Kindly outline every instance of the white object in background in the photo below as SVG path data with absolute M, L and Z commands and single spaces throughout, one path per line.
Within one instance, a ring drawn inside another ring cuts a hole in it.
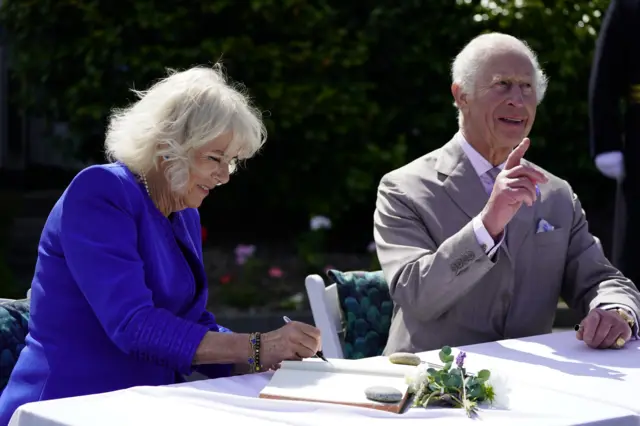
M 612 151 L 600 154 L 596 156 L 595 161 L 596 166 L 601 173 L 605 176 L 618 181 L 621 181 L 624 177 L 625 172 L 624 167 L 623 154 L 619 151 Z
M 342 316 L 338 297 L 337 284 L 332 284 L 326 287 L 324 281 L 321 276 L 314 274 L 306 277 L 305 281 L 305 285 L 312 313 L 316 327 L 320 329 L 322 337 L 322 351 L 326 358 L 343 359 L 344 355 L 340 341 L 339 334 L 341 330 Z

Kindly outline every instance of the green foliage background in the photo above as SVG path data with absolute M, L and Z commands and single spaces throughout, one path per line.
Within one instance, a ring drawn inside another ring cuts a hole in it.
M 352 2 L 333 0 L 215 0 L 204 2 L 168 2 L 153 0 L 4 0 L 0 17 L 10 48 L 12 82 L 18 87 L 15 103 L 24 113 L 69 123 L 73 137 L 61 142 L 84 158 L 101 161 L 104 126 L 110 109 L 133 100 L 128 88 L 141 88 L 164 75 L 166 67 L 181 68 L 223 60 L 232 79 L 244 83 L 267 119 L 270 136 L 264 151 L 235 177 L 235 182 L 219 190 L 201 213 L 212 234 L 253 237 L 258 230 L 266 238 L 288 238 L 307 226 L 309 215 L 322 214 L 332 218 L 337 230 L 348 230 L 354 238 L 340 243 L 363 248 L 371 238 L 371 220 L 377 183 L 384 173 L 447 142 L 457 127 L 450 91 L 449 67 L 453 57 L 471 38 L 485 31 L 502 31 L 525 39 L 537 53 L 552 80 L 532 134 L 533 145 L 529 157 L 544 167 L 573 182 L 586 205 L 594 201 L 594 171 L 588 153 L 587 88 L 595 37 L 608 2 L 604 0 L 585 2 L 526 0 L 483 1 L 459 0 L 361 0 Z M 234 223 L 227 226 L 216 225 L 223 219 Z

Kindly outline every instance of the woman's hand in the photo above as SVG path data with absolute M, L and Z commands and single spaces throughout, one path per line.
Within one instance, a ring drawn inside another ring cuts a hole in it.
M 320 350 L 321 346 L 321 334 L 319 329 L 310 325 L 299 322 L 293 321 L 278 329 L 261 335 L 260 363 L 264 366 L 273 366 L 278 364 L 284 360 L 298 360 L 314 356 L 316 352 Z

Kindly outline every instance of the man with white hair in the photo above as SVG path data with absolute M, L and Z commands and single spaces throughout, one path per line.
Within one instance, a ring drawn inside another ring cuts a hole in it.
M 435 349 L 445 345 L 459 346 L 551 332 L 559 296 L 585 316 L 577 331 L 577 338 L 594 348 L 618 348 L 638 333 L 637 318 L 640 313 L 640 295 L 633 284 L 611 265 L 589 231 L 581 204 L 568 183 L 523 159 L 530 143 L 527 137 L 534 122 L 537 105 L 543 98 L 548 81 L 534 53 L 524 42 L 508 35 L 493 32 L 476 37 L 457 55 L 452 68 L 452 92 L 459 115 L 459 131 L 443 146 L 384 176 L 380 183 L 374 219 L 374 234 L 378 256 L 394 302 L 394 313 L 385 354 L 401 351 L 416 352 Z

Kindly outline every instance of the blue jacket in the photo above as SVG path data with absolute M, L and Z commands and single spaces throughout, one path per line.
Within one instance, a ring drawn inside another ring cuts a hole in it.
M 0 425 L 6 425 L 16 409 L 28 402 L 106 392 L 142 385 L 166 385 L 180 380 L 179 375 L 192 373 L 192 360 L 200 342 L 208 330 L 227 332 L 206 309 L 208 290 L 202 259 L 200 222 L 197 210 L 187 209 L 166 218 L 155 206 L 142 185 L 124 165 L 117 163 L 87 167 L 76 176 L 53 208 L 42 232 L 32 286 L 29 334 L 6 388 L 0 397 Z M 210 377 L 229 376 L 231 365 L 212 365 L 199 370 Z

